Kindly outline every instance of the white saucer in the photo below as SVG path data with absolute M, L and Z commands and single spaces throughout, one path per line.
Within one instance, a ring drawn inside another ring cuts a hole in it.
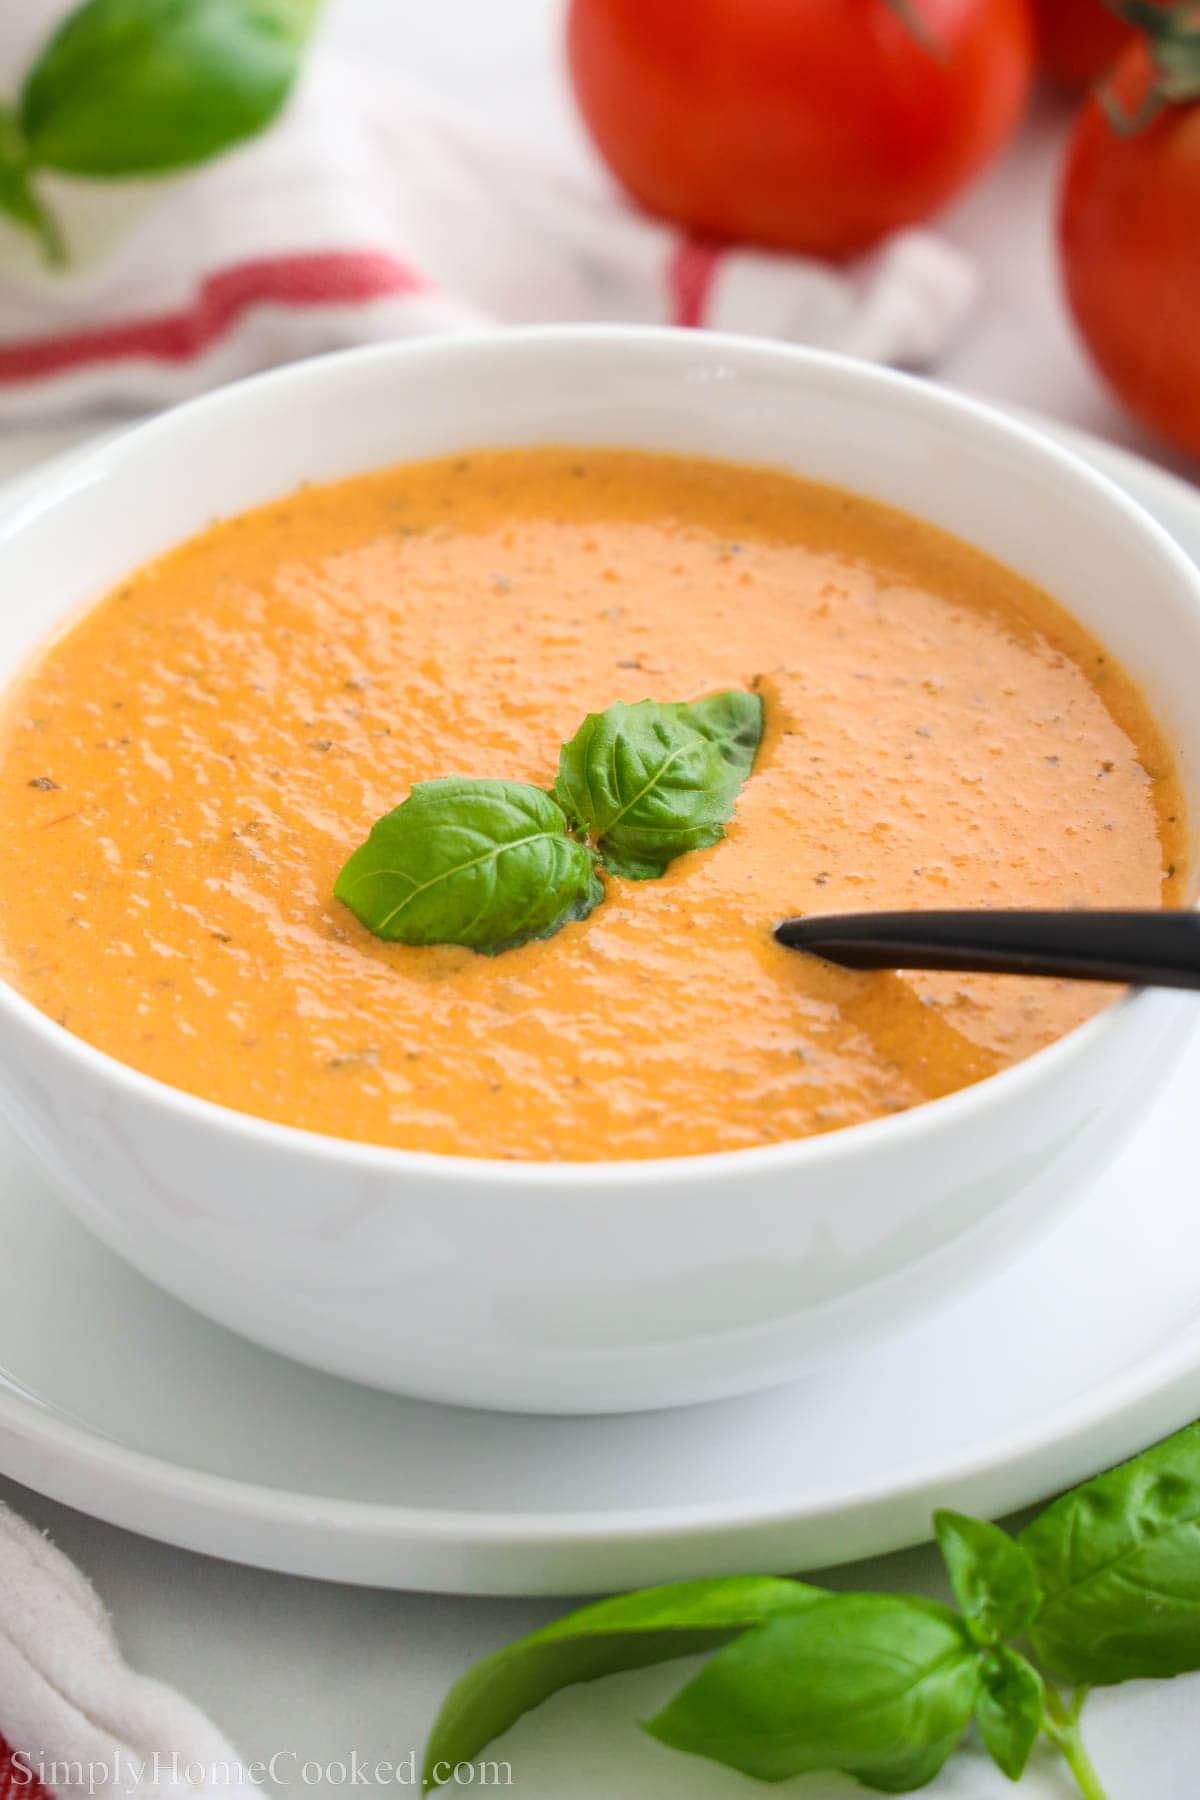
M 832 1361 L 820 1376 L 764 1395 L 666 1414 L 579 1420 L 490 1416 L 390 1398 L 315 1374 L 245 1344 L 166 1298 L 100 1248 L 65 1214 L 7 1134 L 0 1140 L 0 1471 L 105 1520 L 197 1550 L 291 1572 L 378 1585 L 473 1593 L 575 1593 L 747 1569 L 804 1569 L 862 1557 L 923 1539 L 936 1503 L 994 1515 L 1031 1501 L 1139 1448 L 1200 1412 L 1200 1036 L 1133 1142 L 1086 1201 L 1031 1250 L 970 1297 L 881 1351 Z M 1123 451 L 1060 432 L 1149 506 L 1200 561 L 1200 493 Z

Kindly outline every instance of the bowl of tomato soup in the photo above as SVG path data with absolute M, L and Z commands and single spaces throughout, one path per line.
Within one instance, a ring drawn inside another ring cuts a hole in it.
M 1200 583 L 1162 530 L 1109 483 L 1030 429 L 920 382 L 834 357 L 711 335 L 600 328 L 520 332 L 350 352 L 235 385 L 49 470 L 0 518 L 0 837 L 0 1099 L 72 1208 L 117 1252 L 182 1300 L 261 1343 L 346 1377 L 433 1399 L 511 1410 L 614 1411 L 712 1399 L 789 1378 L 836 1345 L 903 1326 L 993 1267 L 1085 1188 L 1186 1043 L 1194 1013 L 1188 997 L 1013 977 L 844 972 L 776 944 L 771 927 L 784 914 L 909 906 L 1190 906 L 1200 751 Z M 637 794 L 593 828 L 604 721 L 693 733 L 730 694 L 755 727 L 716 823 L 670 841 L 629 837 Z M 447 794 L 467 899 L 405 839 L 369 834 Z M 538 828 L 511 828 L 499 861 L 472 806 L 524 795 Z M 479 933 L 520 864 L 524 930 Z M 365 887 L 342 877 L 369 838 L 376 850 Z M 525 862 L 550 813 L 551 861 Z

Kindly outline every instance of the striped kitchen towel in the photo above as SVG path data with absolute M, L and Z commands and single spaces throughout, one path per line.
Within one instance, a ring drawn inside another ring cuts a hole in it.
M 391 75 L 317 51 L 284 117 L 265 136 L 186 176 L 159 183 L 89 184 L 50 178 L 46 190 L 66 228 L 73 264 L 63 276 L 47 272 L 18 228 L 0 222 L 0 422 L 56 419 L 93 408 L 146 410 L 272 364 L 354 344 L 503 323 L 598 320 L 714 327 L 797 340 L 881 361 L 923 367 L 936 363 L 973 302 L 976 275 L 971 263 L 931 232 L 907 231 L 850 267 L 699 243 L 637 213 L 601 181 L 571 180 L 551 164 L 435 107 Z M 59 0 L 33 0 L 53 16 Z M 12 51 L 0 48 L 0 79 Z
M 162 1683 L 134 1673 L 122 1659 L 110 1622 L 93 1589 L 71 1562 L 45 1538 L 0 1503 L 0 1800 L 183 1800 L 248 1800 L 264 1791 L 218 1730 L 192 1705 Z

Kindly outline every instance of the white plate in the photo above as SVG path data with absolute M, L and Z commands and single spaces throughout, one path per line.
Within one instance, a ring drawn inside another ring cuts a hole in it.
M 748 1569 L 802 1569 L 858 1558 L 924 1539 L 936 1503 L 994 1514 L 1034 1501 L 1200 1414 L 1200 1036 L 1138 1135 L 1087 1200 L 1035 1247 L 953 1308 L 875 1353 L 833 1360 L 819 1377 L 747 1399 L 663 1414 L 581 1420 L 492 1416 L 400 1400 L 324 1377 L 245 1344 L 162 1295 L 99 1247 L 66 1215 L 8 1135 L 0 1138 L 0 1469 L 14 1479 L 111 1522 L 197 1550 L 296 1573 L 378 1585 L 476 1593 L 574 1593 Z M 1200 492 L 1128 454 L 1063 431 L 1062 435 L 1141 499 L 1200 561 Z

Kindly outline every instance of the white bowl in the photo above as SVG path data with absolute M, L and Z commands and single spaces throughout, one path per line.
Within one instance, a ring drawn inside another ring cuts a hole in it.
M 212 1318 L 290 1356 L 371 1384 L 434 1399 L 509 1410 L 585 1412 L 647 1408 L 714 1398 L 783 1380 L 834 1345 L 911 1321 L 1041 1229 L 1046 1213 L 1027 1194 L 1034 1176 L 1056 1161 L 1060 1205 L 1077 1195 L 1181 1051 L 1195 1017 L 1190 997 L 1153 991 L 1128 996 L 1047 1050 L 967 1090 L 900 1115 L 811 1140 L 695 1158 L 607 1164 L 515 1164 L 373 1148 L 259 1121 L 171 1089 L 88 1047 L 0 983 L 0 1085 L 4 1107 L 81 1219 L 143 1273 Z M 1200 816 L 1200 578 L 1164 532 L 1113 485 L 1023 425 L 914 379 L 821 354 L 706 334 L 572 327 L 374 348 L 291 367 L 191 403 L 53 471 L 0 522 L 0 680 L 82 602 L 212 519 L 283 494 L 304 478 L 327 479 L 398 460 L 484 446 L 552 441 L 648 447 L 771 463 L 858 490 L 953 530 L 1048 588 L 1113 651 L 1144 688 L 1179 758 L 1193 820 Z

